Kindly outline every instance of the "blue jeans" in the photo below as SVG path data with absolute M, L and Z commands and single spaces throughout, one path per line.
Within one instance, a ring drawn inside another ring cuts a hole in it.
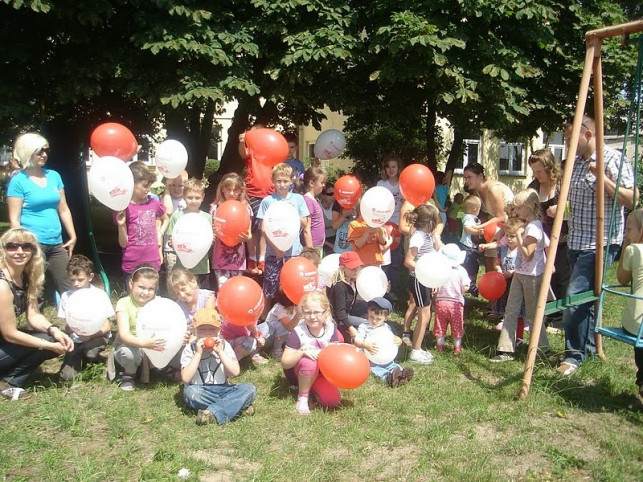
M 566 347 L 565 362 L 580 365 L 587 356 L 595 356 L 596 350 L 594 337 L 595 317 L 594 302 L 589 302 L 582 305 L 572 307 L 563 313 L 563 327 L 565 331 L 565 343 Z M 595 250 L 575 250 L 569 249 L 568 254 L 571 272 L 569 284 L 567 290 L 567 297 L 594 289 L 595 273 Z M 608 249 L 608 257 L 605 270 L 611 265 L 619 249 L 619 245 L 610 245 Z
M 23 387 L 30 375 L 45 361 L 58 356 L 56 352 L 29 347 L 7 342 L 0 337 L 0 378 L 15 387 Z M 32 332 L 31 335 L 49 342 L 54 342 L 53 338 L 45 333 L 38 333 Z
M 386 381 L 385 379 L 386 375 L 392 371 L 396 367 L 403 369 L 400 365 L 394 362 L 391 362 L 385 365 L 370 364 L 370 370 L 372 374 L 382 380 Z
M 190 409 L 195 410 L 206 409 L 214 415 L 219 425 L 222 425 L 229 422 L 237 416 L 243 410 L 249 406 L 254 402 L 257 390 L 255 386 L 249 383 L 242 383 L 237 385 L 223 384 L 197 385 L 198 384 L 184 386 L 184 400 L 186 404 Z

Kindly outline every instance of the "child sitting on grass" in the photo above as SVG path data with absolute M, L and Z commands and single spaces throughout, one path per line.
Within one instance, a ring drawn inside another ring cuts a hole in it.
M 253 403 L 256 397 L 257 388 L 249 382 L 233 385 L 228 382 L 228 377 L 237 377 L 240 373 L 240 367 L 232 348 L 227 342 L 219 337 L 221 322 L 218 314 L 214 309 L 203 308 L 194 315 L 193 323 L 196 333 L 196 340 L 190 343 L 184 348 L 181 358 L 181 378 L 184 384 L 184 401 L 189 408 L 197 411 L 196 422 L 198 426 L 213 423 L 224 425 L 240 415 L 253 415 L 255 411 Z
M 74 350 L 65 354 L 59 377 L 64 381 L 71 381 L 78 375 L 86 363 L 96 361 L 100 352 L 105 349 L 111 336 L 111 327 L 109 318 L 114 317 L 115 313 L 109 296 L 102 290 L 92 285 L 91 282 L 95 275 L 93 262 L 83 255 L 76 254 L 71 257 L 67 267 L 67 274 L 74 288 L 62 294 L 57 316 L 62 319 L 66 318 L 66 309 L 69 298 L 74 292 L 80 289 L 87 289 L 92 290 L 97 304 L 93 307 L 95 311 L 105 318 L 105 322 L 98 332 L 85 336 L 75 333 L 67 325 L 66 330 L 74 342 Z
M 368 323 L 364 323 L 359 326 L 357 330 L 357 334 L 354 340 L 354 345 L 365 350 L 372 355 L 376 355 L 381 349 L 386 348 L 368 340 L 372 337 L 376 336 L 385 340 L 387 336 L 390 337 L 390 343 L 399 346 L 403 343 L 400 337 L 394 336 L 389 325 L 386 323 L 391 312 L 393 311 L 391 303 L 385 298 L 381 297 L 376 297 L 368 302 Z M 403 368 L 398 364 L 393 361 L 383 364 L 377 364 L 369 360 L 371 373 L 388 384 L 392 388 L 396 388 L 409 382 L 413 378 L 414 372 L 412 367 Z

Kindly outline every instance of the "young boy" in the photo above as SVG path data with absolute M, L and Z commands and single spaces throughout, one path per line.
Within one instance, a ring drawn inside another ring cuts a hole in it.
M 224 340 L 219 337 L 221 322 L 218 314 L 214 309 L 203 308 L 194 314 L 193 325 L 196 331 L 196 340 L 185 346 L 181 358 L 181 378 L 184 384 L 184 401 L 189 408 L 197 411 L 196 424 L 201 425 L 215 423 L 222 425 L 240 415 L 253 415 L 255 410 L 253 405 L 256 395 L 256 387 L 248 382 L 235 385 L 228 384 L 228 377 L 237 377 L 240 373 L 240 367 L 231 346 Z
M 385 263 L 384 252 L 387 251 L 393 242 L 392 237 L 388 236 L 384 227 L 373 228 L 368 225 L 359 211 L 358 206 L 358 218 L 350 222 L 348 229 L 348 239 L 354 251 L 358 253 L 360 257 L 366 266 L 380 266 Z
M 309 221 L 310 214 L 304 199 L 302 195 L 290 192 L 290 187 L 292 183 L 292 168 L 283 162 L 273 167 L 272 178 L 275 188 L 275 193 L 263 199 L 256 217 L 262 221 L 262 233 L 267 245 L 263 288 L 266 299 L 264 315 L 268 313 L 271 307 L 269 300 L 273 299 L 279 285 L 279 276 L 284 263 L 292 257 L 300 254 L 302 246 L 298 236 L 296 236 L 293 246 L 285 252 L 278 249 L 265 234 L 263 223 L 265 214 L 269 207 L 278 202 L 287 202 L 294 206 L 300 217 L 300 231 L 306 227 Z M 307 247 L 312 247 L 312 239 L 307 239 Z
M 184 182 L 183 193 L 183 197 L 186 203 L 186 207 L 181 211 L 175 211 L 170 220 L 167 231 L 170 245 L 171 243 L 171 238 L 174 227 L 180 218 L 189 213 L 198 213 L 202 216 L 212 225 L 212 215 L 199 209 L 203 202 L 205 193 L 205 187 L 202 181 L 192 178 Z M 203 289 L 209 289 L 209 275 L 210 271 L 209 258 L 209 254 L 207 254 L 194 267 L 189 269 L 197 278 L 199 287 Z M 181 261 L 177 258 L 174 266 L 183 268 Z
M 171 179 L 167 179 L 165 185 L 166 188 L 163 197 L 163 203 L 166 209 L 166 214 L 171 217 L 175 212 L 182 210 L 186 207 L 186 203 L 183 197 L 183 190 L 185 182 L 188 180 L 188 173 L 184 170 L 178 177 Z M 168 244 L 169 236 L 165 232 L 164 241 L 164 260 L 165 268 L 167 272 L 171 271 L 175 264 L 177 259 L 177 255 L 173 248 Z
M 100 352 L 105 349 L 111 336 L 111 327 L 109 319 L 116 315 L 109 297 L 104 291 L 90 284 L 95 275 L 93 262 L 83 255 L 76 254 L 71 257 L 67 267 L 67 274 L 74 288 L 62 294 L 57 316 L 62 319 L 66 319 L 66 308 L 69 298 L 76 290 L 87 289 L 95 291 L 95 297 L 97 304 L 94 308 L 96 312 L 101 313 L 101 317 L 105 317 L 105 322 L 99 331 L 89 336 L 82 336 L 75 333 L 66 325 L 66 330 L 74 342 L 74 350 L 65 355 L 61 369 L 60 376 L 63 381 L 70 381 L 77 377 L 86 363 L 96 361 Z
M 462 233 L 459 244 L 462 249 L 467 253 L 463 265 L 469 276 L 471 282 L 469 292 L 474 296 L 478 296 L 478 289 L 476 285 L 479 263 L 477 235 L 483 234 L 481 230 L 474 227 L 480 223 L 478 216 L 481 206 L 481 201 L 479 197 L 475 195 L 469 195 L 464 199 L 463 204 L 464 214 L 462 218 Z
M 402 342 L 401 338 L 394 336 L 389 325 L 386 322 L 392 310 L 392 305 L 386 298 L 380 297 L 376 297 L 368 302 L 368 323 L 363 323 L 358 327 L 357 334 L 354 340 L 355 346 L 363 349 L 372 355 L 376 355 L 381 350 L 388 349 L 383 345 L 381 346 L 368 340 L 376 337 L 382 340 L 390 339 L 389 343 L 399 346 Z M 395 388 L 404 385 L 410 381 L 414 375 L 414 371 L 412 367 L 403 368 L 398 364 L 393 361 L 383 364 L 376 364 L 370 361 L 371 373 L 375 376 L 386 382 L 390 387 Z

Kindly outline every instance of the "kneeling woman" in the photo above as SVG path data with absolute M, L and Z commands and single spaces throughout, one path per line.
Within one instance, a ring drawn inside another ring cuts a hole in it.
M 0 389 L 3 396 L 14 400 L 26 398 L 27 394 L 22 388 L 32 372 L 46 360 L 73 350 L 73 342 L 64 332 L 51 324 L 39 310 L 37 299 L 42 289 L 44 278 L 44 260 L 36 238 L 31 232 L 21 228 L 7 230 L 0 238 Z M 25 312 L 30 331 L 23 331 L 18 329 L 17 317 Z
M 335 407 L 340 403 L 341 397 L 338 389 L 327 381 L 319 371 L 317 360 L 320 351 L 333 342 L 339 342 L 339 333 L 331 318 L 329 301 L 323 293 L 316 291 L 305 294 L 301 300 L 299 306 L 302 319 L 290 334 L 287 340 L 281 360 L 287 379 L 293 384 L 298 385 L 298 398 L 295 409 L 302 415 L 308 415 L 310 411 L 308 402 L 310 391 L 314 394 L 319 404 L 326 407 Z

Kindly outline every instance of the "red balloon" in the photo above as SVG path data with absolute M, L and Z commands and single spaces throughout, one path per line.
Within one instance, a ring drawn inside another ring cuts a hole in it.
M 232 247 L 238 245 L 241 241 L 239 236 L 248 232 L 250 225 L 250 216 L 245 205 L 237 200 L 229 200 L 224 202 L 217 207 L 213 221 L 214 226 L 218 229 L 217 237 L 226 245 Z
M 433 175 L 427 166 L 420 164 L 413 164 L 406 167 L 401 173 L 399 179 L 399 183 L 401 194 L 405 199 L 416 207 L 427 202 L 432 197 L 435 187 L 435 180 Z
M 351 209 L 357 204 L 362 194 L 362 186 L 359 180 L 355 177 L 351 175 L 346 175 L 341 177 L 335 182 L 334 189 L 334 196 L 340 206 L 346 209 Z
M 480 295 L 490 301 L 496 300 L 502 297 L 505 292 L 507 285 L 506 279 L 503 274 L 496 271 L 490 271 L 483 275 L 478 282 L 478 288 Z
M 215 341 L 213 338 L 209 337 L 206 337 L 204 341 L 204 348 L 208 349 L 209 350 L 213 349 L 215 345 Z
M 234 276 L 227 281 L 220 289 L 217 301 L 217 306 L 220 313 L 229 323 L 239 326 L 247 326 L 256 322 L 263 311 L 264 303 L 264 298 L 262 290 L 259 284 L 252 279 L 244 276 Z
M 495 234 L 499 227 L 497 223 L 493 222 L 484 227 L 484 238 L 487 243 L 491 242 Z
M 294 304 L 298 304 L 305 293 L 315 291 L 317 288 L 318 275 L 317 268 L 309 259 L 298 256 L 290 259 L 284 264 L 280 273 L 280 282 L 283 292 Z
M 111 156 L 116 157 L 124 161 L 128 161 L 134 157 L 138 150 L 138 144 L 132 132 L 126 127 L 117 123 L 104 123 L 95 128 L 90 137 L 90 145 L 94 152 L 100 157 Z
M 249 130 L 245 135 L 245 141 L 248 153 L 255 160 L 265 165 L 272 167 L 286 160 L 289 152 L 288 143 L 283 135 L 271 129 L 263 128 Z
M 398 247 L 401 240 L 401 233 L 399 230 L 399 226 L 395 223 L 391 222 L 387 222 L 384 226 L 386 230 L 387 234 L 393 238 L 393 242 L 390 247 L 391 252 Z
M 340 344 L 333 344 L 326 347 L 321 351 L 318 357 L 318 365 L 320 370 L 326 379 L 333 385 L 339 388 L 348 389 L 356 388 L 362 385 L 368 377 L 370 372 L 370 367 L 368 359 L 363 351 L 353 345 L 342 343 Z

